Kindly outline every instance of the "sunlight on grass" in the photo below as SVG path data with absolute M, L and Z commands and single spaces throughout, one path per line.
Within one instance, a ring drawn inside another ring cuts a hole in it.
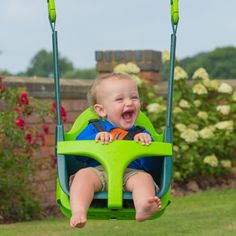
M 138 223 L 134 221 L 119 221 L 115 220 L 103 221 L 89 221 L 85 229 L 79 230 L 74 230 L 69 227 L 69 221 L 65 219 L 52 218 L 47 220 L 28 222 L 6 225 L 0 225 L 0 236 L 27 236 L 31 235 L 38 236 L 61 236 L 59 235 L 68 236 L 78 235 L 87 236 L 104 236 L 108 235 L 117 236 L 141 236 L 145 235 L 149 236 L 160 235 L 171 236 L 186 235 L 197 236 L 204 235 L 211 236 L 225 235 L 230 236 L 236 235 L 236 190 L 226 190 L 224 191 L 212 191 L 195 194 L 182 197 L 174 197 L 171 204 L 167 209 L 166 213 L 159 220 L 147 221 L 142 223 Z

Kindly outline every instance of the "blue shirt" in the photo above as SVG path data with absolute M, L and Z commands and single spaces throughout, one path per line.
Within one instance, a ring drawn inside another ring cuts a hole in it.
M 95 126 L 91 123 L 89 123 L 87 127 L 76 137 L 76 140 L 94 140 L 98 132 L 99 134 L 99 132 Z M 148 171 L 149 167 L 148 169 L 149 164 L 145 162 L 147 161 L 146 158 L 140 158 L 135 160 L 128 165 L 128 168 L 138 169 Z M 106 120 L 99 120 L 100 123 L 104 128 L 107 132 L 109 132 L 116 127 L 108 121 Z M 86 166 L 89 167 L 94 167 L 99 165 L 101 164 L 93 159 L 87 157 L 83 157 L 83 161 L 86 162 Z M 126 131 L 128 131 L 132 130 L 136 127 L 134 126 L 130 129 Z M 142 132 L 146 133 L 151 134 L 147 131 L 145 130 Z

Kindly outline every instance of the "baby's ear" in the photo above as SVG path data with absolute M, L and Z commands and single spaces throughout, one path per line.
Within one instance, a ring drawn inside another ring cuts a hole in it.
M 95 112 L 102 118 L 106 118 L 106 114 L 104 109 L 102 105 L 100 104 L 95 104 L 94 107 Z

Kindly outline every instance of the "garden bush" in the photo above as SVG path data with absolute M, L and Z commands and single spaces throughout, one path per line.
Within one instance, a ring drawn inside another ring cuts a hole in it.
M 183 68 L 176 66 L 174 73 L 174 92 L 172 117 L 173 125 L 174 141 L 173 149 L 174 153 L 173 166 L 173 176 L 175 181 L 184 181 L 190 178 L 207 177 L 212 177 L 231 172 L 235 161 L 233 151 L 236 146 L 236 93 L 230 85 L 226 83 L 221 83 L 215 80 L 210 79 L 207 72 L 204 68 L 200 68 L 193 73 L 191 86 L 187 82 L 188 76 Z M 166 100 L 158 95 L 159 90 L 158 85 L 149 85 L 138 77 L 140 71 L 138 67 L 131 63 L 126 64 L 121 64 L 115 67 L 114 71 L 130 74 L 137 82 L 140 89 L 143 109 L 150 119 L 158 132 L 163 132 L 166 116 Z M 168 59 L 167 61 L 163 63 L 168 63 Z
M 50 109 L 48 105 L 28 96 L 27 92 L 22 88 L 11 89 L 6 87 L 1 77 L 0 80 L 0 146 L 0 199 L 0 222 L 28 220 L 38 217 L 40 213 L 40 205 L 35 191 L 32 187 L 32 182 L 36 166 L 35 161 L 33 158 L 33 152 L 43 145 L 45 135 L 48 131 L 48 127 L 44 123 L 44 116 L 50 114 Z M 26 122 L 26 119 L 30 117 L 33 113 L 41 118 L 42 127 L 34 127 Z

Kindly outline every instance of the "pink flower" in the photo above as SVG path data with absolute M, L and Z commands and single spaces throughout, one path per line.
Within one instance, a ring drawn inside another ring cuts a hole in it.
M 22 130 L 24 130 L 25 122 L 23 118 L 22 117 L 18 117 L 15 122 L 16 126 L 20 128 Z
M 28 96 L 26 92 L 22 92 L 20 98 L 19 104 L 22 105 L 24 104 L 27 105 L 29 104 Z

